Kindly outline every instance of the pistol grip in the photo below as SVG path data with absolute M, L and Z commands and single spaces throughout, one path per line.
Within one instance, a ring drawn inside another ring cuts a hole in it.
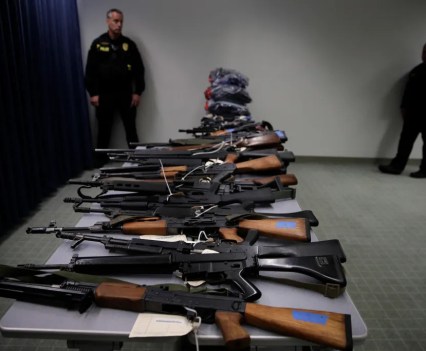
M 237 234 L 237 228 L 220 228 L 219 231 L 220 237 L 223 239 L 228 240 L 232 240 L 237 242 L 238 243 L 242 242 L 245 240 Z
M 250 336 L 248 333 L 241 325 L 243 318 L 241 314 L 237 312 L 233 312 L 217 311 L 215 314 L 215 321 L 220 330 L 223 336 L 226 346 L 228 350 L 244 350 L 250 348 Z

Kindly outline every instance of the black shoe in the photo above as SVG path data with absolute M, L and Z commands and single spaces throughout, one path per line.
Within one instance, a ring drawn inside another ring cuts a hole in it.
M 410 177 L 417 178 L 426 178 L 426 172 L 421 170 L 418 170 L 420 171 L 410 173 Z
M 402 173 L 402 170 L 394 167 L 390 165 L 379 165 L 379 169 L 382 173 L 398 175 Z

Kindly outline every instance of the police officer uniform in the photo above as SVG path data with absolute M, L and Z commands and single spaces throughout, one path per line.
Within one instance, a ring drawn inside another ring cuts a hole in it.
M 423 157 L 420 166 L 420 173 L 426 174 L 426 63 L 421 63 L 412 70 L 409 74 L 408 81 L 405 88 L 401 104 L 401 110 L 403 114 L 404 121 L 399 142 L 397 154 L 395 158 L 391 162 L 391 167 L 401 171 L 405 168 L 417 136 L 421 133 L 423 140 Z
M 118 111 L 124 125 L 127 142 L 130 148 L 130 142 L 138 142 L 135 119 L 136 119 L 136 106 L 131 106 L 132 94 L 136 94 L 141 95 L 145 88 L 144 73 L 144 65 L 142 59 L 135 43 L 127 37 L 121 35 L 116 39 L 111 39 L 107 32 L 94 40 L 89 51 L 86 67 L 86 86 L 90 96 L 99 96 L 99 106 L 96 107 L 96 116 L 98 123 L 97 148 L 108 148 L 112 129 L 114 113 Z

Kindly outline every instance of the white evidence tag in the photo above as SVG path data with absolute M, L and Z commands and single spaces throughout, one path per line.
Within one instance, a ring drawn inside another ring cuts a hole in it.
M 140 313 L 137 318 L 130 333 L 129 338 L 146 337 L 182 336 L 185 335 L 193 330 L 193 324 L 184 316 L 150 313 Z

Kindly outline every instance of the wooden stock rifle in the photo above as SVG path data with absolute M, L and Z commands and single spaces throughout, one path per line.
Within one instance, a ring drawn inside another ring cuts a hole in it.
M 103 282 L 97 285 L 89 283 L 81 283 L 69 281 L 65 281 L 58 286 L 51 286 L 44 284 L 27 283 L 3 278 L 0 282 L 0 296 L 28 302 L 77 310 L 81 313 L 91 313 L 88 309 L 93 302 L 99 307 L 132 311 L 140 313 L 148 312 L 166 314 L 176 314 L 186 316 L 190 319 L 198 317 L 205 323 L 216 323 L 222 333 L 227 350 L 234 351 L 246 349 L 250 346 L 250 334 L 240 325 L 243 323 L 266 330 L 293 337 L 341 350 L 352 350 L 352 344 L 351 315 L 332 312 L 270 306 L 247 302 L 237 297 L 221 296 L 179 291 L 171 291 L 167 288 L 143 286 L 125 282 Z M 189 310 L 196 310 L 196 315 L 190 314 Z
M 311 238 L 309 221 L 305 218 L 270 218 L 260 215 L 222 216 L 208 213 L 200 217 L 189 217 L 179 218 L 163 216 L 159 217 L 148 217 L 130 221 L 113 225 L 109 222 L 100 222 L 88 227 L 58 227 L 54 224 L 47 227 L 31 227 L 27 228 L 27 234 L 44 234 L 60 232 L 73 232 L 99 234 L 109 234 L 113 233 L 131 235 L 156 235 L 160 236 L 184 234 L 193 238 L 197 238 L 203 231 L 205 236 L 216 239 L 218 238 L 240 242 L 244 240 L 241 235 L 245 236 L 248 230 L 253 229 L 257 230 L 259 234 L 277 239 L 282 239 L 306 242 L 309 242 Z

